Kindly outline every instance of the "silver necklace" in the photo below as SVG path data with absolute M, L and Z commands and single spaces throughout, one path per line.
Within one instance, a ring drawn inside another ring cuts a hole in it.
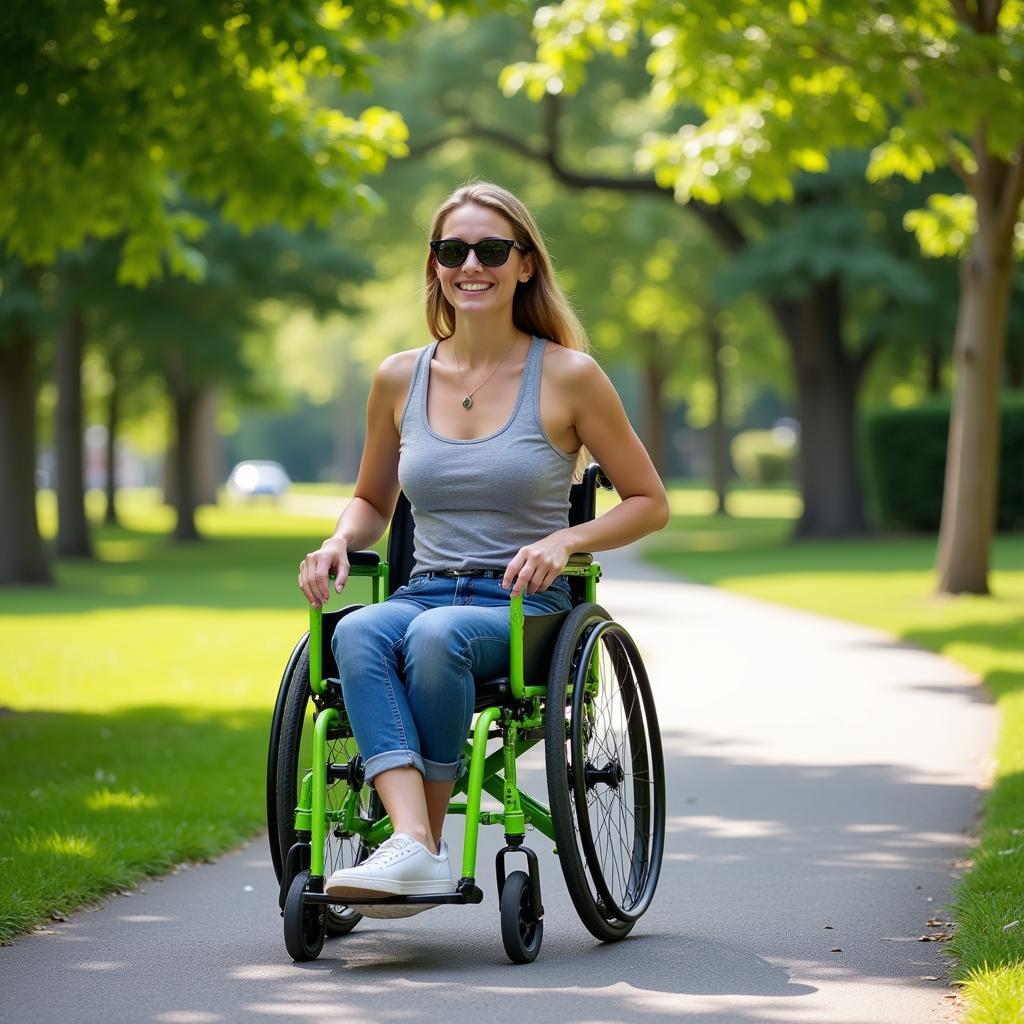
M 460 378 L 464 389 L 467 393 L 462 402 L 463 409 L 470 410 L 474 404 L 472 396 L 489 381 L 505 362 L 516 343 L 516 339 L 514 339 L 502 359 L 485 379 L 477 387 L 470 391 L 468 389 L 463 376 L 456 348 L 453 341 L 453 349 Z

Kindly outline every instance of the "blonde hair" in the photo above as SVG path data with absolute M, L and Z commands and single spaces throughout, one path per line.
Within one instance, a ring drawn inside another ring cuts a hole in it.
M 471 181 L 457 188 L 441 205 L 435 214 L 430 229 L 430 240 L 440 239 L 444 221 L 449 214 L 463 205 L 474 204 L 491 209 L 509 221 L 516 241 L 533 253 L 535 270 L 529 281 L 518 285 L 514 298 L 512 314 L 514 326 L 526 333 L 548 339 L 573 350 L 587 351 L 589 347 L 585 332 L 570 304 L 557 282 L 552 264 L 539 229 L 533 217 L 521 200 L 499 185 L 482 181 Z M 455 309 L 444 296 L 435 271 L 432 257 L 428 255 L 426 266 L 426 312 L 428 327 L 433 337 L 440 340 L 451 336 L 455 327 Z
M 525 333 L 547 339 L 572 350 L 587 352 L 590 346 L 585 332 L 571 304 L 559 285 L 539 227 L 524 203 L 508 190 L 492 182 L 471 180 L 457 188 L 438 208 L 431 223 L 429 240 L 440 239 L 444 221 L 451 212 L 464 205 L 473 204 L 490 209 L 504 217 L 512 226 L 514 240 L 533 254 L 534 271 L 529 280 L 518 284 L 513 298 L 512 317 L 514 326 Z M 426 280 L 425 300 L 428 329 L 435 339 L 444 340 L 453 334 L 455 327 L 455 309 L 444 296 L 435 269 L 432 255 L 428 254 L 425 270 Z M 576 476 L 580 475 L 591 457 L 582 446 L 576 461 Z

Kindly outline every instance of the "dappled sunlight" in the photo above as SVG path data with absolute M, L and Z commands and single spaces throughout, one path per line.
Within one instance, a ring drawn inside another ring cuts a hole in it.
M 152 795 L 135 791 L 112 791 L 105 788 L 86 797 L 84 803 L 89 810 L 98 811 L 113 809 L 142 810 L 155 808 L 162 802 Z
M 718 839 L 732 839 L 780 836 L 785 832 L 779 823 L 768 820 L 742 820 L 711 815 L 683 815 L 668 817 L 666 823 L 668 832 L 680 832 L 696 829 L 708 836 Z
M 798 492 L 788 489 L 754 489 L 734 488 L 728 493 L 727 506 L 731 517 L 742 519 L 782 519 L 795 520 L 801 512 L 802 500 Z M 702 485 L 694 485 L 689 487 L 669 486 L 667 490 L 672 515 L 705 517 L 709 518 L 709 526 L 728 529 L 730 524 L 727 519 L 711 519 L 715 513 L 717 500 L 713 491 Z
M 91 858 L 96 856 L 98 847 L 95 838 L 83 835 L 53 833 L 42 835 L 33 830 L 13 838 L 16 848 L 22 853 L 28 856 L 35 856 L 43 854 L 55 854 L 63 857 L 82 858 Z
M 214 1024 L 229 1019 L 222 1014 L 206 1011 L 184 1010 L 172 1010 L 153 1015 L 153 1019 L 161 1024 Z

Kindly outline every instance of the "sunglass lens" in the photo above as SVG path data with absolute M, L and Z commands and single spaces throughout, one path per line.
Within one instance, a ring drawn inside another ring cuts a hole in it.
M 500 239 L 487 239 L 477 244 L 476 253 L 481 263 L 490 267 L 496 267 L 504 264 L 507 260 L 511 246 L 508 242 Z
M 436 248 L 435 252 L 437 260 L 445 267 L 452 268 L 460 266 L 465 260 L 468 254 L 469 248 L 465 242 L 458 240 L 444 240 Z

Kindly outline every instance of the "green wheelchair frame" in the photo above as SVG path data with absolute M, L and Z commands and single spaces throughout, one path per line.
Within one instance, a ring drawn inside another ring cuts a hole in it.
M 651 903 L 659 876 L 665 833 L 664 769 L 656 713 L 648 677 L 632 638 L 594 601 L 601 568 L 589 554 L 574 555 L 561 574 L 573 580 L 580 599 L 569 613 L 524 616 L 521 597 L 511 597 L 509 676 L 478 685 L 475 722 L 464 749 L 470 767 L 457 784 L 447 813 L 466 817 L 461 877 L 454 893 L 362 899 L 350 908 L 324 892 L 327 850 L 335 839 L 348 844 L 354 864 L 393 833 L 376 793 L 363 781 L 362 759 L 354 747 L 337 680 L 326 676 L 324 660 L 331 656 L 323 608 L 309 608 L 309 634 L 300 641 L 285 672 L 275 714 L 268 765 L 268 817 L 288 953 L 298 962 L 319 956 L 327 934 L 345 935 L 360 920 L 359 908 L 391 904 L 477 904 L 484 896 L 475 879 L 480 825 L 502 825 L 506 843 L 495 858 L 503 945 L 513 963 L 531 962 L 540 950 L 544 917 L 537 855 L 524 844 L 528 827 L 553 840 L 571 898 L 583 923 L 601 941 L 624 938 Z M 314 708 L 310 768 L 299 777 L 292 844 L 284 818 L 292 777 L 284 770 L 296 757 L 307 695 Z M 550 808 L 519 788 L 516 759 L 543 739 Z M 373 604 L 388 595 L 390 564 L 371 551 L 350 554 L 350 576 L 370 578 Z M 515 852 L 526 855 L 527 871 L 506 872 L 506 858 Z M 595 815 L 598 829 L 607 817 L 619 835 L 594 838 Z M 484 792 L 500 802 L 500 812 L 480 809 Z M 601 476 L 594 465 L 585 481 L 592 489 Z M 341 800 L 328 807 L 328 793 L 341 791 Z M 499 738 L 500 749 L 487 753 L 488 740 Z M 339 739 L 346 761 L 335 764 Z M 330 622 L 358 606 L 327 615 Z

